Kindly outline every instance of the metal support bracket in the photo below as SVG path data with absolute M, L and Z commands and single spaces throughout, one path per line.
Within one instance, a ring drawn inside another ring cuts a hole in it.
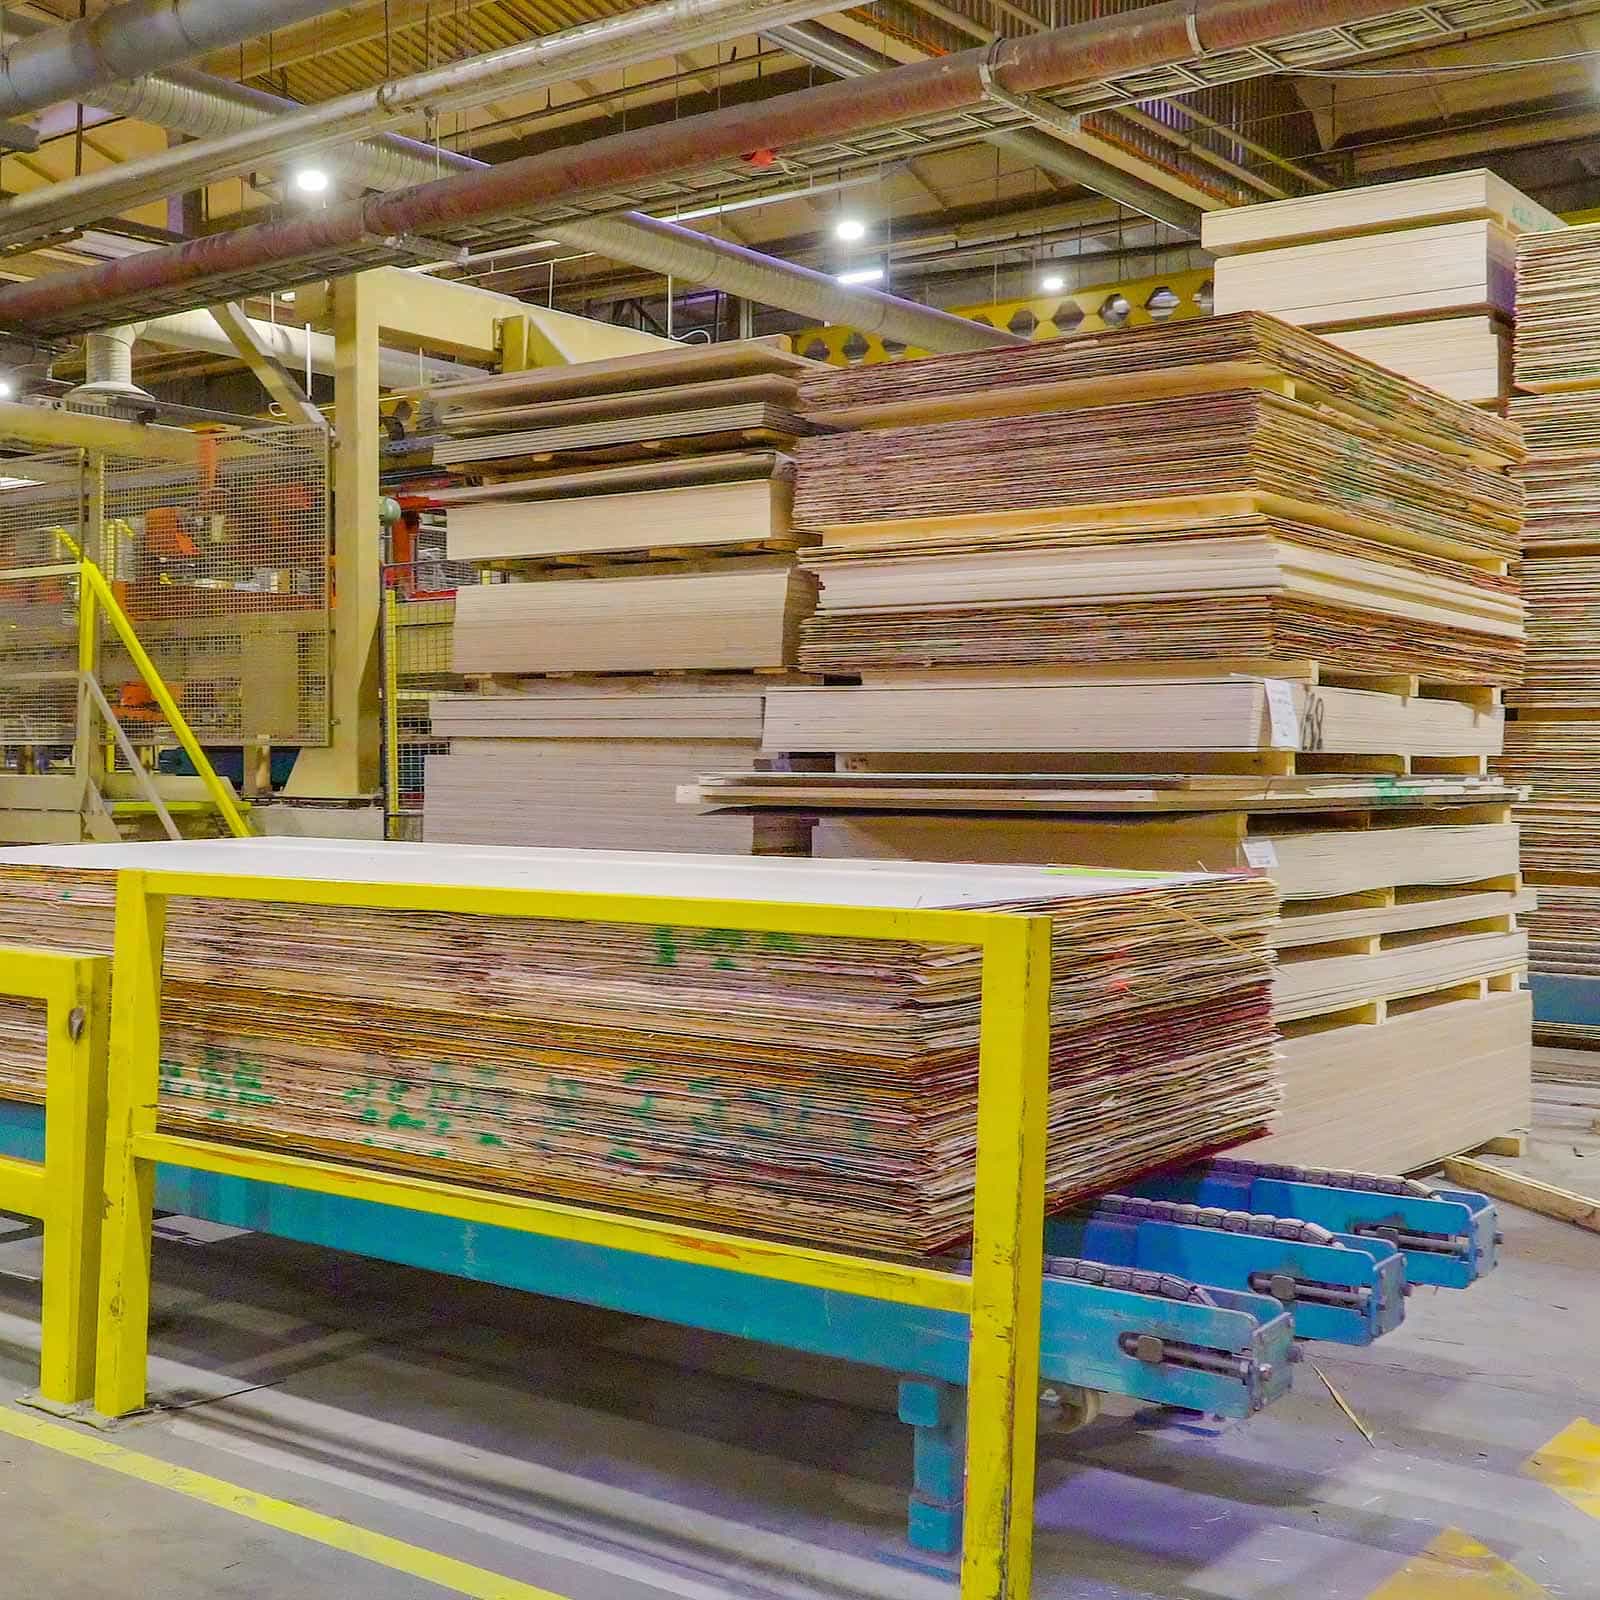
M 1073 140 L 1083 133 L 1083 116 L 1067 112 L 1037 94 L 1013 92 L 994 80 L 992 61 L 986 59 L 979 63 L 978 72 L 983 93 L 986 98 L 1017 113 L 1030 123 Z
M 306 390 L 262 340 L 254 325 L 239 305 L 233 302 L 224 302 L 209 307 L 210 313 L 246 365 L 291 421 L 319 428 L 325 435 L 330 431 L 327 419 L 310 398 Z
M 413 256 L 418 260 L 427 262 L 444 261 L 459 265 L 466 262 L 471 252 L 467 246 L 449 243 L 410 233 L 385 236 L 381 241 L 386 248 Z

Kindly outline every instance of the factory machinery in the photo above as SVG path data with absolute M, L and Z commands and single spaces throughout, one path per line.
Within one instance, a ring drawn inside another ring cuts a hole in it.
M 1495 1208 L 1479 1194 L 1398 1178 L 1215 1158 L 1144 1182 L 1046 1222 L 1040 1363 L 1043 1425 L 1070 1428 L 1094 1419 L 1106 1394 L 1228 1418 L 1245 1419 L 1288 1392 L 1302 1340 L 1363 1346 L 1400 1326 L 1412 1284 L 1464 1290 L 1496 1265 L 1499 1240 Z M 907 1539 L 918 1550 L 947 1555 L 961 1546 L 967 1318 L 733 1270 L 482 1224 L 229 1174 L 162 1165 L 156 1168 L 156 1208 L 339 1250 L 875 1367 L 897 1375 L 899 1419 L 915 1430 Z M 44 1159 L 44 1108 L 0 1101 L 0 1155 L 31 1162 Z M 951 1254 L 948 1268 L 964 1272 L 970 1263 Z

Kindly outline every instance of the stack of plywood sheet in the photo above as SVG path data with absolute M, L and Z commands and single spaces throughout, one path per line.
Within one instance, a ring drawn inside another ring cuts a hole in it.
M 1290 1062 L 1286 1138 L 1313 1114 L 1330 1128 L 1317 1159 L 1343 1166 L 1415 1166 L 1527 1121 L 1526 945 L 1511 786 L 1487 773 L 1504 735 L 1499 691 L 1520 672 L 1523 615 L 1511 564 L 1519 546 L 1518 436 L 1503 419 L 1407 382 L 1267 316 L 1249 315 L 829 374 L 802 387 L 806 412 L 851 430 L 798 443 L 795 522 L 822 540 L 801 559 L 822 581 L 819 610 L 803 631 L 801 665 L 862 681 L 769 690 L 764 735 L 769 751 L 832 756 L 834 770 L 715 773 L 685 787 L 684 800 L 708 811 L 816 817 L 813 852 L 837 859 L 925 858 L 1265 872 L 1284 895 L 1277 1002 Z M 1456 1039 L 1480 1013 L 1489 1040 L 1437 1109 L 1438 1071 L 1408 1072 L 1413 1052 Z M 1404 1140 L 1389 1125 L 1392 1105 L 1408 1108 Z
M 1523 432 L 1528 458 L 1518 470 L 1527 494 L 1526 552 L 1522 572 L 1528 604 L 1527 680 L 1507 698 L 1513 709 L 1500 769 L 1514 781 L 1531 786 L 1531 802 L 1521 810 L 1525 868 L 1539 887 L 1540 907 L 1530 926 L 1537 1035 L 1552 1043 L 1600 1048 L 1600 772 L 1600 351 L 1594 333 L 1600 308 L 1600 229 L 1589 225 L 1519 239 L 1515 381 L 1520 391 L 1508 410 Z
M 675 787 L 720 755 L 744 757 L 759 749 L 761 700 L 753 674 L 784 674 L 795 663 L 799 627 L 814 603 L 815 578 L 795 566 L 790 446 L 814 426 L 797 415 L 798 380 L 815 366 L 770 344 L 744 341 L 505 375 L 434 388 L 429 399 L 450 438 L 437 457 L 471 480 L 443 493 L 450 557 L 491 563 L 507 581 L 462 588 L 454 611 L 453 666 L 516 704 L 490 718 L 467 716 L 459 701 L 440 708 L 452 751 L 429 763 L 425 787 L 425 837 L 431 840 L 618 847 L 794 850 L 795 829 L 683 816 L 672 804 Z
M 168 908 L 159 1117 L 166 1128 L 719 1226 L 910 1256 L 933 1251 L 970 1233 L 974 1186 L 980 961 L 977 949 L 838 937 L 176 899 Z M 111 936 L 114 871 L 125 866 L 245 873 L 255 878 L 661 895 L 748 903 L 993 911 L 1049 916 L 1054 928 L 1046 1186 L 1052 1205 L 1103 1190 L 1163 1164 L 1237 1144 L 1263 1127 L 1279 1099 L 1269 999 L 1274 892 L 1249 877 L 752 860 L 743 857 L 276 841 L 7 851 L 0 858 L 0 941 L 106 950 Z M 0 1082 L 9 1096 L 42 1092 L 36 1021 L 27 1006 L 0 1002 Z
M 1516 242 L 1521 235 L 1562 228 L 1561 220 L 1485 169 L 1295 198 L 1207 214 L 1202 235 L 1205 248 L 1218 256 L 1214 279 L 1216 311 L 1263 310 L 1323 332 L 1337 345 L 1447 394 L 1473 403 L 1498 403 L 1510 393 L 1510 319 L 1514 310 Z
M 426 823 L 431 837 L 466 844 L 535 843 L 557 847 L 806 854 L 808 826 L 801 818 L 697 815 L 671 803 L 677 788 L 710 768 L 741 762 L 762 764 L 763 697 L 759 685 L 731 678 L 683 681 L 658 677 L 587 682 L 533 681 L 522 693 L 438 695 L 433 702 L 433 730 L 451 743 L 450 753 L 429 758 Z

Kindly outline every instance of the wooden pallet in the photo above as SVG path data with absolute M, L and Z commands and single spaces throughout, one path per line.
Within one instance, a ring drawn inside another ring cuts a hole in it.
M 1358 1025 L 1377 1025 L 1396 1017 L 1462 1000 L 1483 999 L 1493 994 L 1510 993 L 1520 988 L 1526 968 L 1519 966 L 1443 986 L 1404 987 L 1353 1006 L 1288 1020 L 1281 1024 L 1280 1031 L 1290 1038 L 1336 1026 Z

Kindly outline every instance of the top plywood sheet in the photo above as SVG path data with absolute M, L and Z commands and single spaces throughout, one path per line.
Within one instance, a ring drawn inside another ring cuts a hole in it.
M 1512 234 L 1544 232 L 1565 227 L 1560 218 L 1487 169 L 1479 169 L 1209 212 L 1202 218 L 1202 247 L 1213 255 L 1222 256 L 1323 239 L 1472 219 L 1492 220 Z
M 692 346 L 564 366 L 490 375 L 430 388 L 427 398 L 445 414 L 458 410 L 534 404 L 631 393 L 635 391 L 772 375 L 797 379 L 817 371 L 821 364 L 758 340 Z
M 785 858 L 400 843 L 361 844 L 342 839 L 278 838 L 268 839 L 23 847 L 0 850 L 0 866 L 99 871 L 181 872 L 313 883 L 532 890 L 554 893 L 639 894 L 645 885 L 654 896 L 810 905 L 951 909 L 1060 900 L 1207 881 L 1203 873 L 1160 874 L 953 866 L 915 863 L 860 864 L 849 867 Z

